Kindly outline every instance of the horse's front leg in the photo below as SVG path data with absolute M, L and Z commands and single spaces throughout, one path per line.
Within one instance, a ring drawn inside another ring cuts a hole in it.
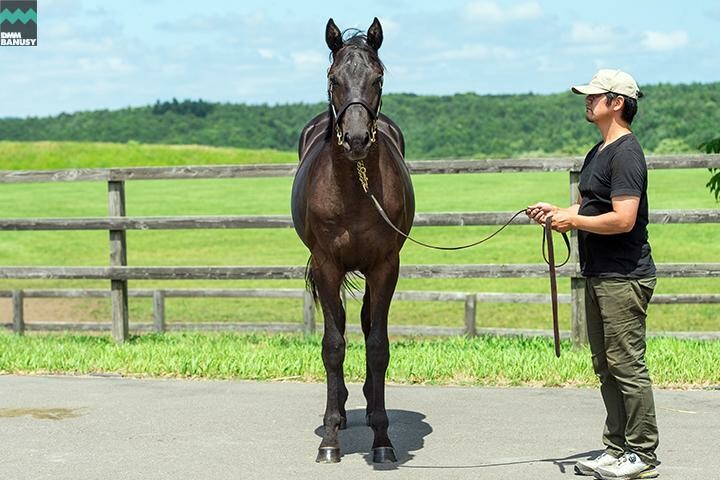
M 324 318 L 324 333 L 322 343 L 322 359 L 326 371 L 327 391 L 327 400 L 324 418 L 324 433 L 316 461 L 322 463 L 336 463 L 340 461 L 340 448 L 338 436 L 338 430 L 343 427 L 346 421 L 345 412 L 345 403 L 348 393 L 344 383 L 343 372 L 343 365 L 345 354 L 345 313 L 340 297 L 340 288 L 345 272 L 328 262 L 317 262 L 313 259 L 313 276 L 321 302 Z
M 370 328 L 366 340 L 366 356 L 368 369 L 370 373 L 370 388 L 366 391 L 370 396 L 368 403 L 369 416 L 368 421 L 374 432 L 373 451 L 373 463 L 389 463 L 397 461 L 392 444 L 387 434 L 389 423 L 385 406 L 385 376 L 389 360 L 388 317 L 389 308 L 396 285 L 399 271 L 399 259 L 396 255 L 375 268 L 366 275 L 370 294 Z
M 365 341 L 367 343 L 371 327 L 371 298 L 369 285 L 366 281 L 365 291 L 361 311 L 361 326 Z M 373 410 L 373 394 L 372 373 L 367 358 L 367 351 L 366 354 L 366 375 L 363 390 L 367 405 L 366 410 L 366 424 L 370 427 L 370 415 Z

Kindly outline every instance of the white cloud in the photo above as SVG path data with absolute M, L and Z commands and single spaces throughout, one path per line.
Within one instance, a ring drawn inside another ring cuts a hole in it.
M 684 31 L 663 32 L 645 31 L 643 39 L 643 46 L 649 50 L 656 51 L 667 51 L 672 50 L 686 46 L 689 41 L 688 33 Z
M 261 48 L 259 50 L 258 48 L 258 53 L 261 58 L 268 59 L 273 59 L 275 56 L 274 52 L 271 49 Z
M 318 67 L 327 64 L 327 56 L 317 51 L 311 50 L 302 51 L 293 53 L 291 55 L 293 62 L 299 69 L 309 69 Z
M 210 34 L 235 32 L 239 29 L 250 29 L 254 31 L 261 29 L 266 20 L 264 13 L 256 12 L 257 13 L 239 14 L 235 13 L 219 15 L 197 15 L 181 18 L 175 18 L 158 22 L 155 26 L 156 29 L 162 31 L 192 35 L 197 33 Z
M 97 58 L 80 58 L 77 62 L 81 69 L 88 73 L 95 73 L 103 75 L 109 73 L 113 73 L 120 74 L 134 72 L 136 68 L 121 58 L 117 57 L 110 57 L 101 59 Z
M 524 2 L 503 8 L 494 2 L 484 1 L 476 1 L 466 5 L 464 9 L 466 15 L 468 19 L 475 22 L 488 23 L 503 23 L 521 20 L 530 20 L 542 17 L 543 13 L 542 8 L 538 2 Z
M 573 42 L 584 44 L 594 44 L 598 45 L 614 43 L 617 39 L 618 35 L 614 28 L 607 25 L 603 25 L 583 23 L 576 23 L 572 25 L 570 37 Z
M 511 59 L 515 56 L 515 52 L 511 49 L 504 47 L 479 44 L 465 45 L 457 49 L 451 50 L 445 50 L 431 56 L 431 60 L 475 60 L 491 58 Z
M 525 20 L 534 19 L 542 17 L 543 13 L 542 9 L 539 3 L 535 2 L 525 2 L 511 7 L 509 11 L 510 15 L 510 19 L 514 19 Z
M 399 33 L 399 27 L 398 23 L 391 19 L 386 17 L 379 17 L 378 20 L 380 21 L 384 36 L 387 36 L 388 34 L 397 36 Z

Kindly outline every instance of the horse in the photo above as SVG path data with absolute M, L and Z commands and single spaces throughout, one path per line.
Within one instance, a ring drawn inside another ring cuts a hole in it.
M 374 432 L 372 450 L 374 463 L 392 463 L 398 461 L 388 434 L 389 422 L 385 405 L 385 376 L 389 361 L 388 315 L 399 273 L 399 253 L 406 239 L 384 222 L 368 196 L 372 192 L 396 227 L 407 235 L 411 230 L 415 208 L 414 194 L 409 172 L 404 160 L 404 138 L 398 126 L 380 112 L 384 67 L 378 56 L 384 33 L 376 17 L 366 34 L 358 31 L 345 40 L 331 17 L 326 25 L 325 40 L 331 52 L 332 63 L 328 70 L 328 109 L 308 122 L 301 132 L 298 148 L 299 163 L 292 186 L 291 207 L 294 229 L 310 253 L 306 273 L 307 286 L 321 305 L 324 318 L 322 357 L 326 372 L 327 400 L 323 422 L 324 430 L 316 461 L 320 463 L 335 463 L 341 460 L 338 430 L 345 428 L 347 420 L 345 404 L 349 394 L 344 381 L 344 371 L 346 314 L 340 293 L 358 272 L 365 278 L 365 286 L 361 311 L 361 325 L 366 347 L 366 377 L 362 390 L 367 401 L 366 422 Z

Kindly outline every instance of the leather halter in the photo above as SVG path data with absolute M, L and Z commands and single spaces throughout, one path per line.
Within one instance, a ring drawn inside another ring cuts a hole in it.
M 331 108 L 333 115 L 338 145 L 343 145 L 343 132 L 339 125 L 341 117 L 349 107 L 353 105 L 360 105 L 366 109 L 372 119 L 372 123 L 370 135 L 370 140 L 373 144 L 376 140 L 377 126 L 377 122 L 382 104 L 382 87 L 380 90 L 379 95 L 380 99 L 376 110 L 374 110 L 369 106 L 369 102 L 360 97 L 354 97 L 350 99 L 338 110 L 336 110 L 333 99 L 332 88 L 332 84 L 328 79 L 328 95 Z

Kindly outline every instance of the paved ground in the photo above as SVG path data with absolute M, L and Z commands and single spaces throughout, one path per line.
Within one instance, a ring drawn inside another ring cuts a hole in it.
M 364 423 L 364 401 L 359 384 L 350 386 L 348 429 L 341 434 L 344 457 L 339 465 L 314 464 L 324 404 L 324 386 L 316 384 L 124 379 L 95 377 L 46 377 L 0 376 L 0 480 L 48 479 L 314 479 L 318 478 L 361 479 L 377 476 L 386 479 L 571 479 L 574 460 L 598 453 L 603 412 L 598 391 L 587 389 L 472 388 L 388 386 L 387 397 L 393 439 L 399 462 L 391 467 L 373 467 L 369 451 L 373 437 Z M 720 479 L 720 391 L 656 391 L 661 440 L 662 479 Z

